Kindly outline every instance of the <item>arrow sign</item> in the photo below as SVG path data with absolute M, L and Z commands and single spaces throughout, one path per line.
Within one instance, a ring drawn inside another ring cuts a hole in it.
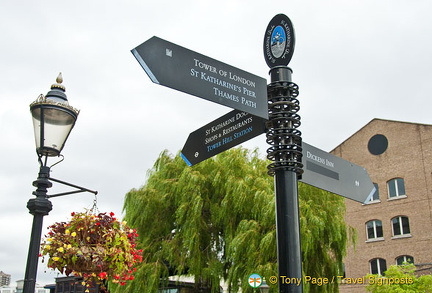
M 365 168 L 359 166 L 303 142 L 302 144 L 303 152 L 303 156 L 302 160 L 304 172 L 300 181 L 316 187 L 348 198 L 363 203 L 367 203 L 376 190 Z
M 165 86 L 220 104 L 267 119 L 268 117 L 267 94 L 267 83 L 265 79 L 190 50 L 156 37 L 153 37 L 131 51 L 132 53 L 153 82 Z
M 354 164 L 344 159 L 333 155 L 306 143 L 302 142 L 303 155 L 302 160 L 303 167 L 302 182 L 362 203 L 367 203 L 376 190 L 365 168 Z M 182 150 L 181 155 L 185 162 L 190 166 L 194 165 L 244 142 L 265 132 L 265 119 L 251 115 L 237 110 L 233 110 L 227 114 L 191 133 L 188 138 Z
M 237 110 L 233 110 L 227 114 L 191 133 L 188 138 L 182 150 L 181 155 L 185 162 L 190 166 L 194 165 L 211 157 L 231 148 L 248 140 L 265 132 L 265 119 Z

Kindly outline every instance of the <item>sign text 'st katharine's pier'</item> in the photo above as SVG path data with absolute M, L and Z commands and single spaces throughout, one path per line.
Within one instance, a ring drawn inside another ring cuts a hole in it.
M 213 66 L 204 63 L 197 59 L 194 59 L 195 64 L 195 68 L 191 68 L 190 72 L 191 76 L 213 84 L 214 96 L 219 97 L 236 102 L 252 108 L 257 108 L 255 87 L 256 89 L 256 82 L 250 80 L 236 75 L 231 72 L 222 71 Z M 230 81 L 224 80 L 226 77 Z
M 267 119 L 268 118 L 267 101 L 267 83 L 265 79 L 198 53 L 174 44 L 156 37 L 153 37 L 131 51 L 153 82 L 208 100 L 242 111 Z

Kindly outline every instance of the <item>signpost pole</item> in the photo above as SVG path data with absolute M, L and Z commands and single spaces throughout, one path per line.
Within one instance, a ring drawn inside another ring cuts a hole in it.
M 298 194 L 298 181 L 303 173 L 301 132 L 297 129 L 300 125 L 300 117 L 297 113 L 300 109 L 299 102 L 296 98 L 298 94 L 298 86 L 291 82 L 291 69 L 287 67 L 293 55 L 295 40 L 294 31 L 291 21 L 286 15 L 277 14 L 270 22 L 266 29 L 263 46 L 265 60 L 270 69 L 271 83 L 267 85 L 269 120 L 267 124 L 267 143 L 272 146 L 267 150 L 267 158 L 273 162 L 268 167 L 270 175 L 274 176 L 275 183 L 276 221 L 279 286 L 279 292 L 303 292 L 302 283 L 302 267 Z M 286 280 L 297 280 L 292 282 Z
M 290 292 L 303 292 L 301 282 L 287 282 L 287 278 L 298 280 L 302 280 L 302 266 L 299 217 L 297 181 L 297 173 L 285 170 L 277 170 L 274 176 L 275 180 L 276 212 L 277 238 L 279 286 L 279 292 L 283 293 Z
M 287 282 L 288 279 L 302 280 L 302 267 L 299 214 L 298 195 L 298 178 L 302 173 L 302 161 L 301 132 L 297 129 L 300 125 L 300 116 L 296 113 L 299 109 L 299 104 L 296 98 L 298 91 L 297 85 L 291 82 L 291 70 L 285 66 L 279 66 L 270 69 L 271 82 L 268 86 L 269 118 L 267 136 L 267 142 L 272 146 L 267 150 L 268 158 L 274 162 L 268 166 L 269 174 L 274 175 L 275 184 L 277 241 L 279 284 L 279 292 L 303 292 L 301 282 Z

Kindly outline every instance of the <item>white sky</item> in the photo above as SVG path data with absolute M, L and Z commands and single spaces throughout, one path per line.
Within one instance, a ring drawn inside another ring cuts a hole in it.
M 28 105 L 41 94 L 46 94 L 60 71 L 62 72 L 69 103 L 82 111 L 62 153 L 65 157 L 64 162 L 52 168 L 52 177 L 99 191 L 98 200 L 99 211 L 121 213 L 125 193 L 144 184 L 146 173 L 162 150 L 167 149 L 175 154 L 182 148 L 188 134 L 231 110 L 225 107 L 154 84 L 129 51 L 154 35 L 223 62 L 268 79 L 268 68 L 264 60 L 262 46 L 265 29 L 273 16 L 281 12 L 290 17 L 296 31 L 296 47 L 290 66 L 293 70 L 293 81 L 299 84 L 303 140 L 328 152 L 374 118 L 397 120 L 431 124 L 429 95 L 432 89 L 432 19 L 430 15 L 432 2 L 400 0 L 256 1 L 223 0 L 217 1 L 190 0 L 180 1 L 149 1 L 127 0 L 24 1 L 4 0 L 0 4 L 0 131 L 2 138 L 0 142 L 0 270 L 12 275 L 13 284 L 24 276 L 32 219 L 26 207 L 34 189 L 32 182 L 36 179 L 39 166 L 36 157 L 32 122 Z M 71 211 L 81 211 L 92 206 L 94 195 L 87 193 L 51 199 L 55 207 L 44 220 L 44 226 L 68 219 Z M 57 275 L 39 263 L 38 283 L 52 283 Z M 266 149 L 265 137 L 261 135 L 245 144 L 247 148 L 260 147 L 262 154 Z M 65 189 L 55 182 L 51 194 Z

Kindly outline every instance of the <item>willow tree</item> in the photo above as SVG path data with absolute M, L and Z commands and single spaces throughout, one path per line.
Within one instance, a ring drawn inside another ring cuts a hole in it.
M 148 174 L 147 182 L 140 188 L 132 190 L 126 194 L 124 205 L 125 219 L 130 226 L 136 227 L 140 235 L 138 240 L 143 251 L 143 262 L 136 272 L 135 279 L 125 287 L 117 288 L 115 292 L 157 292 L 157 288 L 164 285 L 170 275 L 188 275 L 194 277 L 196 289 L 203 288 L 210 288 L 211 292 L 219 292 L 221 280 L 225 280 L 231 292 L 236 292 L 241 288 L 243 292 L 254 292 L 248 284 L 248 276 L 255 273 L 267 278 L 277 275 L 277 266 L 275 208 L 273 178 L 266 173 L 268 161 L 261 159 L 256 151 L 250 151 L 243 148 L 235 148 L 191 167 L 187 166 L 179 156 L 173 157 L 166 151 L 161 154 Z M 343 217 L 345 210 L 342 198 L 305 185 L 299 185 L 301 225 L 301 236 L 304 274 L 313 277 L 333 277 L 341 274 L 343 256 L 345 251 L 349 233 Z M 337 289 L 337 282 L 325 287 L 305 286 L 306 291 L 330 292 Z M 277 286 L 273 285 L 270 290 L 277 293 Z

